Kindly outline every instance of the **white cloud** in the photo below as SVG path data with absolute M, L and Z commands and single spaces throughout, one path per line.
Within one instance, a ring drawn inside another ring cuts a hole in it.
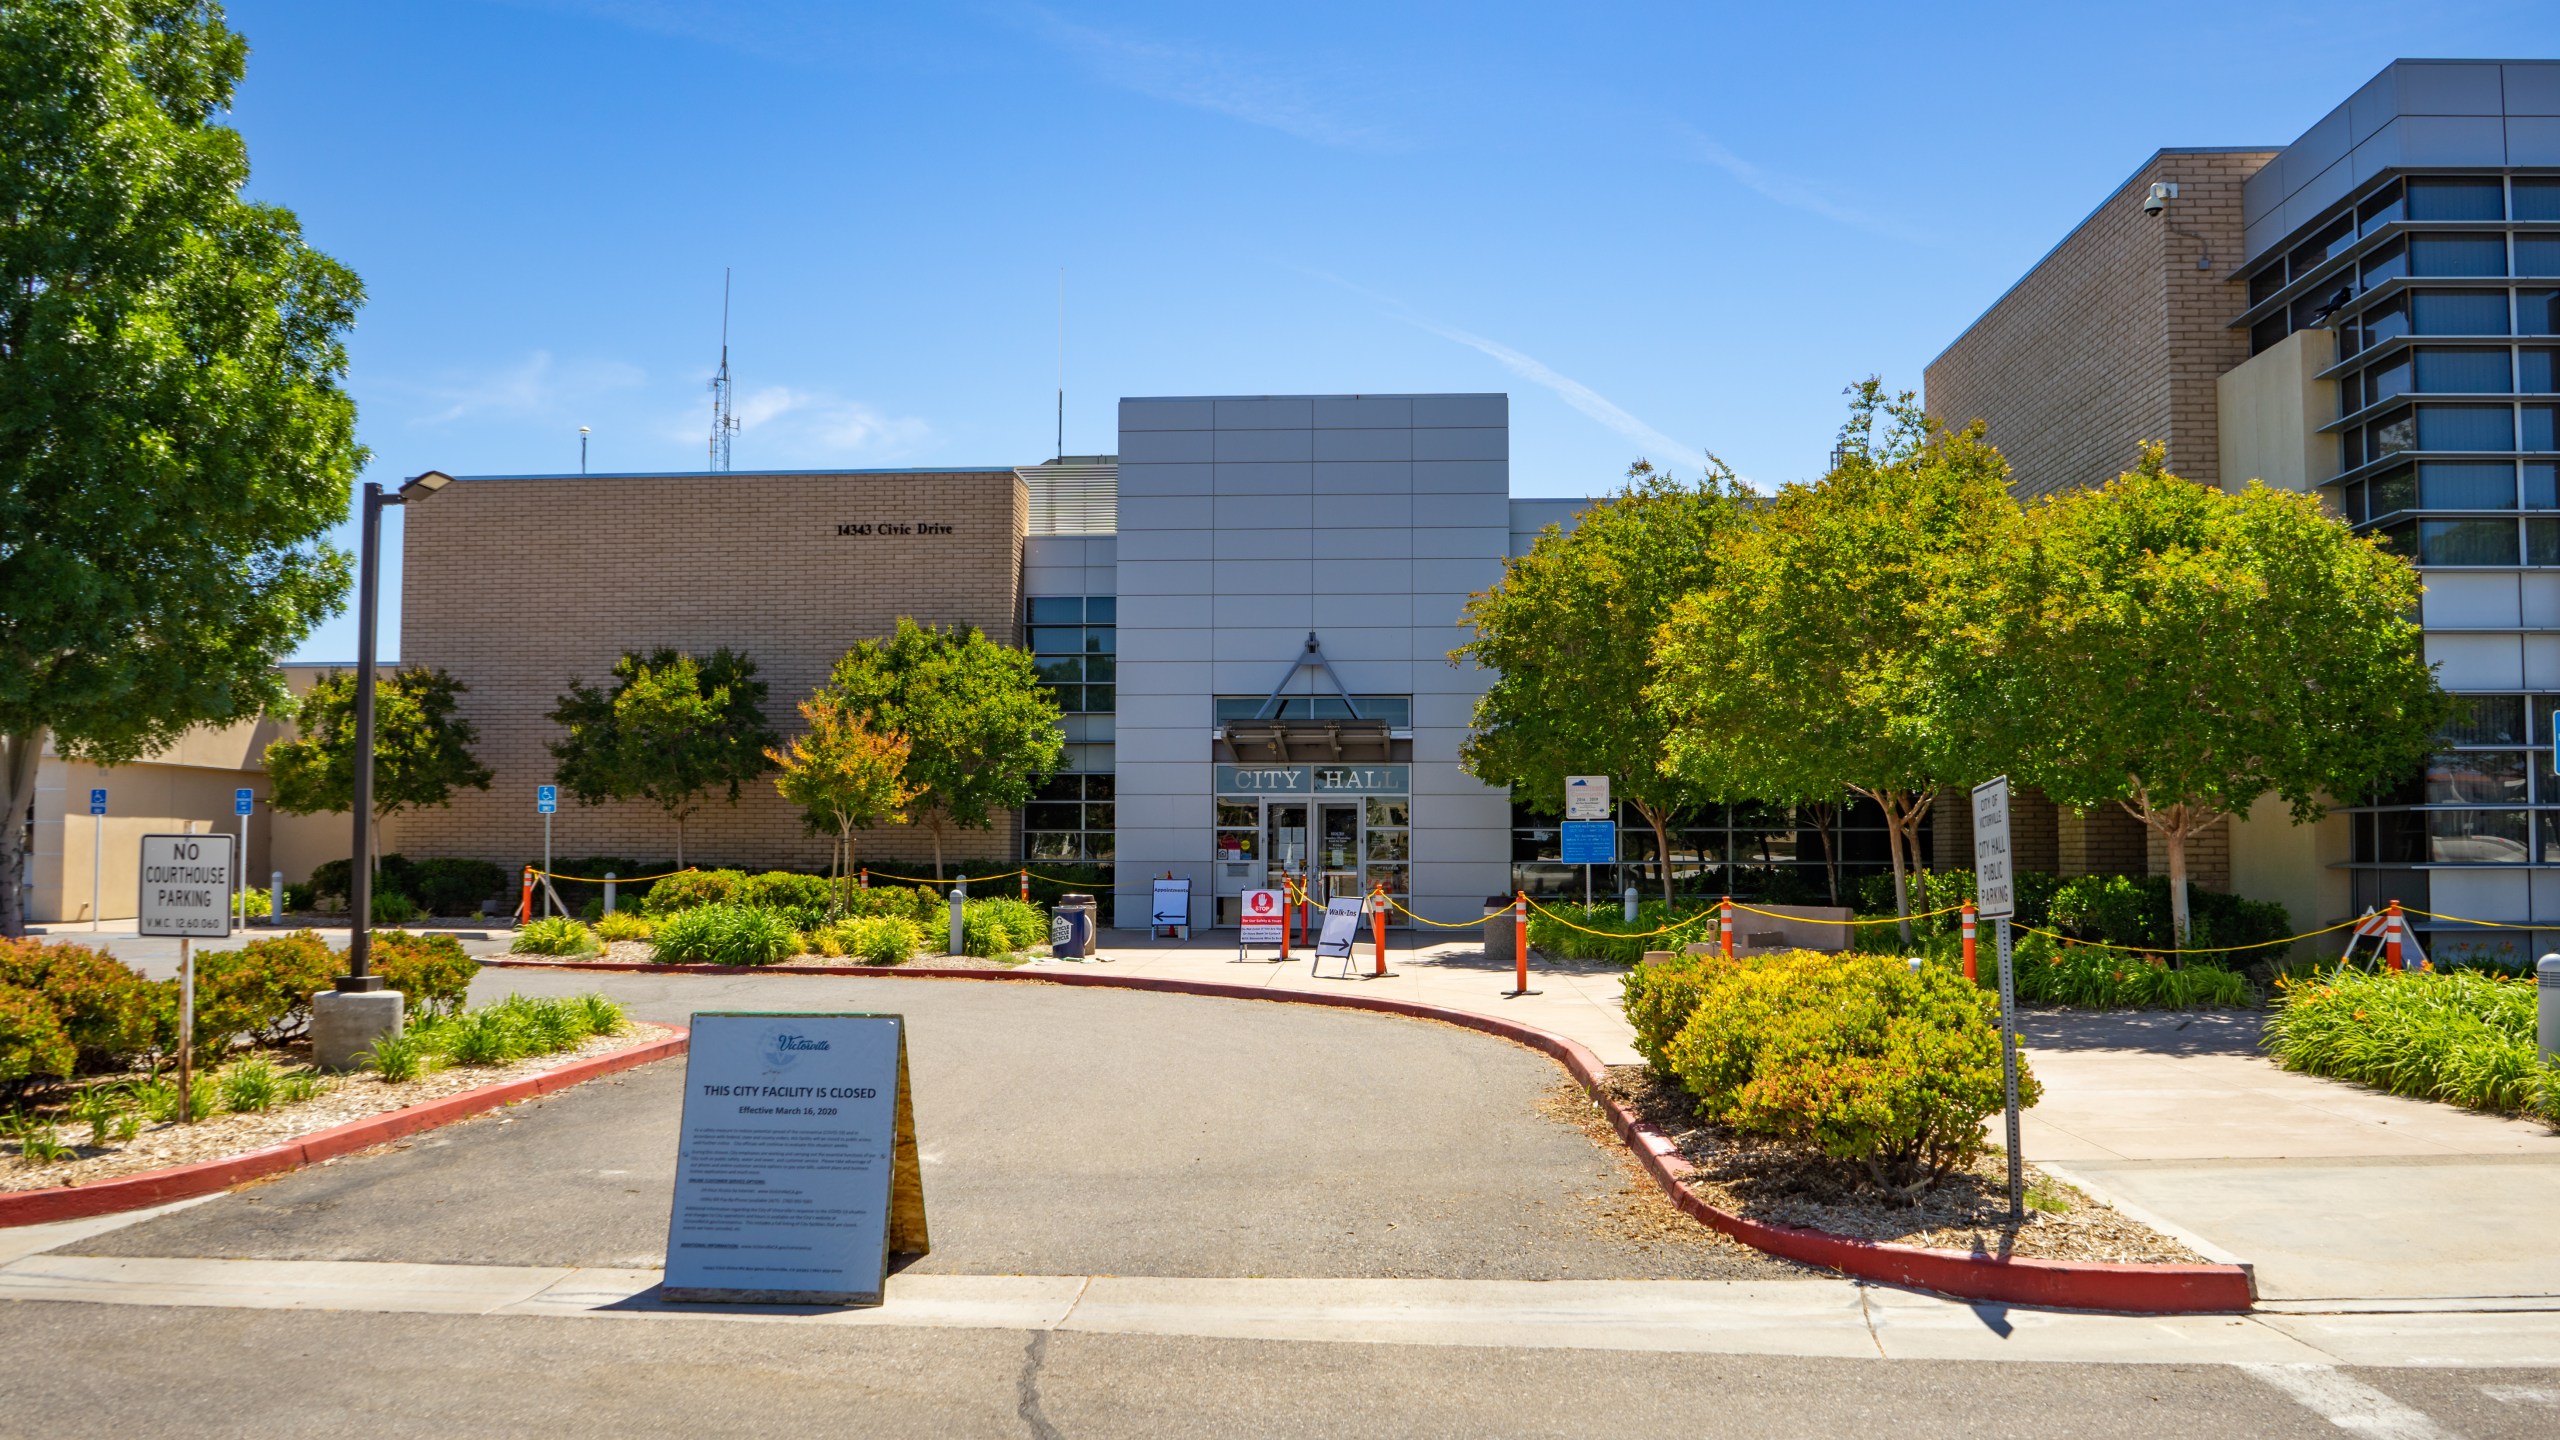
M 930 424 L 917 417 L 888 417 L 867 404 L 785 386 L 767 386 L 748 392 L 737 401 L 741 445 L 751 440 L 782 446 L 817 446 L 829 451 L 878 458 L 908 453 L 922 445 L 932 434 Z
M 1261 59 L 1115 33 L 1080 25 L 1037 7 L 1025 11 L 1041 34 L 1075 58 L 1098 80 L 1154 99 L 1208 111 L 1327 146 L 1382 151 L 1399 147 L 1395 138 L 1378 129 L 1341 118 L 1341 105 L 1319 93 L 1327 87 L 1310 75 L 1290 73 Z
M 1704 470 L 1707 456 L 1700 450 L 1672 439 L 1582 383 L 1560 373 L 1531 357 L 1498 342 L 1416 316 L 1406 315 L 1411 324 L 1489 356 L 1520 377 L 1552 391 L 1573 408 L 1645 448 L 1646 458 L 1675 463 L 1693 470 Z
M 1673 127 L 1697 157 L 1729 175 L 1749 189 L 1782 206 L 1899 239 L 1914 240 L 1924 238 L 1917 233 L 1889 223 L 1836 200 L 1824 187 L 1805 179 L 1774 172 L 1738 156 L 1716 140 L 1684 125 Z
M 563 366 L 546 350 L 536 350 L 514 365 L 475 376 L 414 383 L 404 386 L 432 407 L 409 423 L 429 427 L 467 419 L 559 417 L 576 405 L 615 391 L 637 388 L 646 383 L 645 373 L 636 366 L 614 361 L 576 361 Z

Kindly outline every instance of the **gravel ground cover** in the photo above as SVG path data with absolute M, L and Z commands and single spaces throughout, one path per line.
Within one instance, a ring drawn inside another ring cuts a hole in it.
M 1872 1188 L 1860 1172 L 1803 1151 L 1742 1137 L 1696 1122 L 1694 1100 L 1678 1084 L 1662 1080 L 1641 1064 L 1610 1067 L 1610 1092 L 1676 1145 L 1696 1170 L 1686 1182 L 1697 1195 L 1719 1208 L 1757 1221 L 1809 1228 L 1881 1242 L 2007 1257 L 2110 1263 L 2208 1263 L 2202 1255 L 2028 1165 L 2028 1218 L 2014 1226 L 2007 1217 L 2006 1159 L 1995 1152 L 1906 1201 Z
M 385 1112 L 439 1100 L 473 1089 L 543 1073 L 580 1060 L 652 1043 L 674 1032 L 667 1026 L 627 1020 L 619 1034 L 593 1036 L 576 1048 L 498 1066 L 446 1066 L 401 1083 L 387 1083 L 367 1071 L 337 1076 L 313 1099 L 246 1113 L 219 1112 L 190 1126 L 168 1122 L 146 1125 L 129 1143 L 92 1147 L 86 1126 L 65 1123 L 56 1129 L 62 1141 L 75 1144 L 77 1159 L 41 1165 L 14 1164 L 0 1171 L 0 1193 L 91 1183 L 174 1166 L 229 1158 Z M 308 1044 L 301 1042 L 273 1056 L 282 1070 L 308 1068 Z M 210 1074 L 199 1074 L 198 1085 L 211 1084 Z

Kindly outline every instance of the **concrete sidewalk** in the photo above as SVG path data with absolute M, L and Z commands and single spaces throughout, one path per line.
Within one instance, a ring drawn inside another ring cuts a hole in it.
M 2436 1300 L 2560 1297 L 2560 1247 L 2548 1243 L 2551 1218 L 2560 1212 L 2560 1135 L 2538 1122 L 2500 1118 L 2280 1070 L 2258 1050 L 2261 1017 L 2254 1012 L 2031 1012 L 2021 1018 L 2023 1052 L 2045 1091 L 2021 1132 L 2026 1156 L 2206 1250 L 2255 1266 L 2262 1298 L 2275 1301 Z M 1480 946 L 1389 932 L 1389 979 L 1310 978 L 1306 953 L 1281 966 L 1262 948 L 1241 965 L 1229 947 L 1107 931 L 1103 970 L 1299 989 L 1348 989 L 1518 1020 L 1578 1039 L 1611 1064 L 1636 1063 L 1615 966 L 1532 959 L 1529 997 L 1506 999 L 1512 970 L 1488 963 Z M 1372 962 L 1364 942 L 1354 970 L 1365 975 Z M 1033 970 L 1079 967 L 1039 960 Z

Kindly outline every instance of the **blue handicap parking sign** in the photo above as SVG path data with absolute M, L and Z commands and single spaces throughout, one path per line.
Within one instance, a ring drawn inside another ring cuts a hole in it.
M 247 816 L 253 814 L 255 797 L 253 788 L 237 788 L 234 794 L 235 815 Z
M 537 813 L 549 814 L 557 812 L 557 785 L 545 784 L 537 787 Z
M 104 816 L 107 812 L 107 790 L 103 788 L 92 788 L 89 793 L 89 813 L 94 816 Z

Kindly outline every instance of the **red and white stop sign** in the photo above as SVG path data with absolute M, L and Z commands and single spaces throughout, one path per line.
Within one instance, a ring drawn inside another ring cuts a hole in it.
M 1241 898 L 1242 940 L 1246 943 L 1278 943 L 1282 937 L 1281 931 L 1284 903 L 1282 892 L 1270 888 L 1244 891 Z

